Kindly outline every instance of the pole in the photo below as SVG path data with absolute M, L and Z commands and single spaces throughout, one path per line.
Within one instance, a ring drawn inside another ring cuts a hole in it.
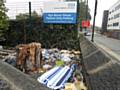
M 31 32 L 32 29 L 32 26 L 31 27 L 32 23 L 31 23 L 31 2 L 29 2 L 29 32 Z M 31 36 L 28 36 L 31 37 Z M 31 34 L 30 34 L 31 35 Z M 29 41 L 28 42 L 29 42 Z
M 88 18 L 88 0 L 87 0 L 86 5 L 86 21 Z
M 77 0 L 77 21 L 76 19 L 77 23 L 77 35 L 79 39 L 79 37 L 80 25 L 80 21 L 79 17 L 80 11 L 80 4 L 79 0 Z
M 88 18 L 88 0 L 86 2 L 86 22 Z M 85 32 L 88 32 L 87 31 L 87 27 L 85 27 Z M 86 33 L 86 34 L 87 34 L 88 33 Z
M 95 0 L 95 4 L 94 15 L 93 25 L 92 36 L 91 41 L 94 42 L 94 32 L 95 26 L 95 22 L 97 11 L 97 5 L 98 1 L 96 0 Z
M 25 22 L 26 21 L 23 21 L 24 27 L 23 25 L 24 29 L 24 43 L 25 45 L 27 40 L 26 33 Z
M 29 2 L 29 18 L 31 22 L 31 2 Z

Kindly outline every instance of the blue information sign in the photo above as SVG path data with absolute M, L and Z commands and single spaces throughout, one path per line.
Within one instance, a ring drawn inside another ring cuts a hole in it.
M 44 3 L 43 16 L 44 23 L 57 24 L 55 23 L 60 24 L 76 24 L 76 20 L 77 6 L 77 2 L 75 1 L 70 1 L 68 2 L 46 2 Z
M 61 24 L 59 23 L 64 24 L 75 24 L 76 22 L 76 13 L 44 13 L 43 16 L 44 23 L 58 23 Z

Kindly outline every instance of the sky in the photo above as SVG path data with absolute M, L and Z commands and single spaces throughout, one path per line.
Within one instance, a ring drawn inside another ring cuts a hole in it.
M 119 0 L 98 0 L 97 14 L 96 17 L 96 24 L 95 22 L 96 26 L 97 26 L 101 27 L 102 23 L 103 11 L 106 10 L 107 10 Z M 8 5 L 8 9 L 10 6 L 12 9 L 15 4 L 16 3 L 20 3 L 25 2 L 23 3 L 31 1 L 34 2 L 40 1 L 42 3 L 44 1 L 57 1 L 55 0 L 6 0 L 6 3 L 10 4 Z M 93 23 L 94 8 L 95 0 L 88 0 L 88 4 L 90 9 L 90 12 L 92 17 L 91 24 Z M 23 7 L 27 9 L 27 5 L 25 4 L 24 4 L 20 7 Z M 15 14 L 17 12 L 21 12 L 19 9 L 18 10 L 14 10 Z M 41 9 L 37 7 L 38 10 L 42 10 Z M 38 3 L 35 5 L 40 5 Z
M 98 0 L 97 14 L 96 17 L 96 23 L 95 24 L 100 27 L 101 27 L 102 24 L 103 12 L 105 10 L 111 9 L 109 8 L 111 7 L 119 0 Z M 95 0 L 88 0 L 88 3 L 91 11 L 90 12 L 92 17 L 91 24 L 93 23 L 94 9 L 95 4 L 94 6 Z

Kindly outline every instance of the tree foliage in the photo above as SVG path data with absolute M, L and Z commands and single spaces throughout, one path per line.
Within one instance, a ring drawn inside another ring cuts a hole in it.
M 6 29 L 7 31 L 8 25 L 8 18 L 6 14 L 7 10 L 4 3 L 6 2 L 4 0 L 0 0 L 0 37 L 5 31 Z
M 69 49 L 78 49 L 79 47 L 77 39 L 76 25 L 68 24 L 61 25 L 59 24 L 54 25 L 52 24 L 44 24 L 42 20 L 42 17 L 38 16 L 35 12 L 32 12 L 31 19 L 30 21 L 29 16 L 26 12 L 26 14 L 21 14 L 17 15 L 17 16 L 16 20 L 11 20 L 10 23 L 9 29 L 7 34 L 6 35 L 7 43 L 10 45 L 14 46 L 18 44 L 24 43 L 24 36 L 26 33 L 26 37 L 27 41 L 26 39 L 27 42 L 25 43 L 36 42 L 40 42 L 44 48 L 52 48 Z M 26 18 L 24 17 L 27 16 Z
M 81 25 L 82 20 L 91 20 L 90 10 L 89 6 L 88 6 L 86 1 L 88 0 L 79 0 L 79 9 L 78 7 L 79 11 L 80 12 L 76 12 L 80 14 L 78 14 L 79 16 L 78 15 L 79 18 L 78 20 L 80 24 Z M 78 1 L 76 0 L 64 0 L 67 1 Z
M 82 21 L 83 20 L 91 20 L 91 18 L 89 6 L 87 6 L 86 1 L 80 0 L 80 6 L 79 10 L 80 8 L 79 12 L 80 11 L 79 15 L 80 25 Z
M 18 15 L 16 15 L 16 20 L 22 20 L 29 19 L 29 13 L 21 13 Z M 39 17 L 36 11 L 34 11 L 31 13 L 31 17 L 34 18 Z
M 26 43 L 35 42 L 40 42 L 44 48 L 52 48 L 69 49 L 77 49 L 79 48 L 79 44 L 77 36 L 77 25 L 75 24 L 47 24 L 43 23 L 43 20 L 41 16 L 39 16 L 35 11 L 31 13 L 31 18 L 29 17 L 29 13 L 21 14 L 20 14 L 16 16 L 16 20 L 11 20 L 10 23 L 9 29 L 7 33 L 6 34 L 7 44 L 14 46 L 18 44 L 24 43 L 26 36 Z M 86 18 L 86 13 L 85 9 L 86 5 L 85 2 L 80 2 L 80 14 L 79 19 L 82 20 Z

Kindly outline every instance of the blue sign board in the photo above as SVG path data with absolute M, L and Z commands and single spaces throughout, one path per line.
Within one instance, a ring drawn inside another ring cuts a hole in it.
M 76 22 L 76 13 L 44 13 L 43 16 L 44 23 L 52 23 L 55 24 L 53 23 L 64 24 L 75 24 Z
M 57 24 L 76 24 L 76 20 L 77 8 L 77 3 L 78 2 L 74 1 L 69 2 L 71 1 L 67 2 L 46 2 L 44 3 L 43 16 L 44 23 Z

